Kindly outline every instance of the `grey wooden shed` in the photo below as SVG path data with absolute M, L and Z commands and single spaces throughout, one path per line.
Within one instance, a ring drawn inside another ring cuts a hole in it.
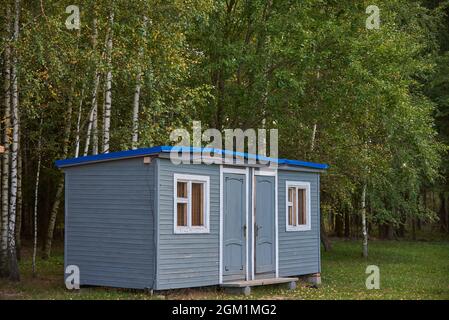
M 90 285 L 158 290 L 217 285 L 242 287 L 269 283 L 284 282 L 285 278 L 306 275 L 320 276 L 320 173 L 327 169 L 327 165 L 287 159 L 275 159 L 277 167 L 271 168 L 255 155 L 231 152 L 235 159 L 243 159 L 243 163 L 221 164 L 187 163 L 175 164 L 170 158 L 170 152 L 179 151 L 179 147 L 161 146 L 56 161 L 56 165 L 65 172 L 65 266 L 74 265 L 80 267 L 80 285 Z M 206 149 L 189 148 L 191 159 Z M 215 155 L 231 153 L 215 149 Z

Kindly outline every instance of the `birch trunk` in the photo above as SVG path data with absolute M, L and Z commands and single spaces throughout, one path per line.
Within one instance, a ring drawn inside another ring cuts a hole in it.
M 110 128 L 110 124 L 112 101 L 112 62 L 112 56 L 113 34 L 113 29 L 114 13 L 111 8 L 109 19 L 109 28 L 107 44 L 107 49 L 108 69 L 106 77 L 105 92 L 104 109 L 103 138 L 103 153 L 109 153 Z
M 315 146 L 316 135 L 317 129 L 317 124 L 315 123 L 313 127 L 311 142 L 311 146 L 310 150 L 313 151 Z
M 17 175 L 18 173 L 17 186 L 17 199 L 16 228 L 15 232 L 16 242 L 16 247 L 17 257 L 20 262 L 21 256 L 21 232 L 23 216 L 22 207 L 23 203 L 22 192 L 22 165 L 23 167 L 21 151 L 19 148 L 18 155 L 18 165 L 17 163 L 18 170 Z M 20 134 L 19 136 L 19 147 L 20 145 Z M 19 126 L 20 128 L 20 121 Z
M 92 152 L 94 155 L 98 154 L 98 116 L 97 118 L 98 112 L 98 97 L 97 99 L 98 92 L 98 88 L 100 80 L 100 73 L 95 66 L 94 84 L 92 94 L 92 111 L 91 115 L 92 121 L 91 120 L 90 125 L 92 132 Z M 96 50 L 97 44 L 98 33 L 97 26 L 97 20 L 95 17 L 93 22 L 94 26 L 94 31 L 92 40 L 93 44 L 93 50 Z
M 327 235 L 325 228 L 324 220 L 322 215 L 320 215 L 320 239 L 322 244 L 323 244 L 325 251 L 331 251 L 332 249 L 332 244 Z M 317 128 L 317 124 L 315 123 L 313 127 L 313 130 L 311 140 L 311 144 L 310 151 L 313 152 L 315 147 L 316 134 Z
M 10 70 L 11 66 L 10 47 L 7 42 L 4 52 L 4 97 L 5 95 L 4 104 L 5 113 L 4 120 L 4 130 L 3 141 L 5 150 L 2 157 L 3 161 L 2 166 L 2 187 L 1 210 L 0 246 L 0 276 L 6 276 L 8 272 L 7 261 L 7 246 L 8 224 L 9 196 L 9 159 L 10 131 L 11 127 L 10 114 L 11 103 L 10 99 L 11 95 L 11 77 Z M 11 31 L 9 18 L 11 14 L 9 4 L 6 7 L 6 33 L 9 35 Z
M 37 225 L 38 205 L 39 185 L 41 165 L 41 161 L 42 155 L 41 156 L 42 133 L 42 124 L 43 122 L 41 117 L 40 126 L 40 130 L 38 144 L 38 160 L 36 177 L 35 188 L 34 210 L 33 215 L 33 245 L 32 268 L 32 272 L 34 278 L 37 274 L 36 264 L 37 248 L 37 234 L 38 230 Z
M 87 156 L 88 154 L 89 149 L 90 145 L 91 134 L 93 122 L 93 119 L 94 107 L 92 107 L 89 113 L 88 127 L 87 128 L 86 139 L 85 143 L 83 156 Z
M 17 193 L 17 184 L 18 182 L 17 171 L 19 140 L 19 98 L 17 72 L 18 58 L 17 50 L 14 50 L 13 54 L 11 71 L 12 83 L 12 120 L 13 133 L 11 159 L 11 194 L 9 210 L 8 235 L 8 249 L 9 271 L 9 278 L 13 281 L 19 281 L 20 277 L 16 252 L 15 229 L 16 225 Z M 17 45 L 19 34 L 19 24 L 20 2 L 19 0 L 15 0 L 14 38 L 14 43 Z
M 89 114 L 89 118 L 86 139 L 83 156 L 87 156 L 89 151 L 92 132 L 94 130 L 93 137 L 93 153 L 96 154 L 98 153 L 98 149 L 97 126 L 97 119 L 96 115 L 97 111 L 97 99 L 98 89 L 100 78 L 100 73 L 95 65 L 94 72 L 94 82 L 91 95 L 91 110 Z M 98 31 L 97 28 L 97 20 L 95 17 L 93 20 L 93 25 L 92 46 L 94 51 L 96 50 L 97 46 Z
M 136 85 L 134 93 L 133 108 L 133 115 L 132 122 L 133 120 L 132 133 L 132 149 L 137 149 L 138 145 L 139 133 L 138 134 L 139 126 L 140 92 L 141 92 L 142 78 L 143 75 L 141 71 L 141 67 L 139 65 L 138 70 L 136 77 Z M 145 15 L 143 18 L 143 35 L 144 41 L 146 38 L 146 30 L 148 18 Z M 143 57 L 143 48 L 141 47 L 139 54 L 139 63 Z
M 60 179 L 57 189 L 55 199 L 50 216 L 45 245 L 42 259 L 47 259 L 50 257 L 53 237 L 54 231 L 57 215 L 59 208 L 63 190 L 64 184 L 64 180 Z
M 55 200 L 50 215 L 47 233 L 45 245 L 44 249 L 43 258 L 46 259 L 50 257 L 51 250 L 54 231 L 57 216 L 59 209 L 63 191 L 64 187 L 64 181 L 63 177 L 60 177 L 58 185 Z M 68 107 L 67 115 L 66 124 L 64 135 L 63 150 L 63 158 L 67 158 L 69 146 L 70 140 L 71 126 L 72 112 L 73 108 L 72 104 L 72 100 L 69 100 Z M 72 94 L 74 88 L 72 86 Z
M 76 136 L 75 141 L 76 139 L 75 152 L 75 158 L 79 157 L 80 143 L 80 131 L 82 112 L 82 108 L 84 96 L 84 88 L 83 88 L 81 93 L 81 97 L 79 107 L 77 122 L 76 131 Z
M 368 235 L 366 219 L 366 189 L 367 187 L 365 182 L 362 188 L 361 207 L 362 228 L 363 242 L 362 246 L 363 248 L 363 257 L 368 257 Z
M 93 104 L 92 119 L 92 154 L 97 156 L 98 152 L 98 106 L 96 94 L 98 93 L 95 93 L 95 101 L 93 101 L 94 105 Z M 98 85 L 99 81 L 94 85 L 98 88 Z M 99 73 L 98 75 L 98 81 L 99 79 Z
M 139 103 L 141 87 L 141 73 L 139 72 L 136 77 L 136 85 L 134 94 L 133 109 L 133 114 L 132 141 L 132 149 L 137 149 L 138 143 L 139 118 Z

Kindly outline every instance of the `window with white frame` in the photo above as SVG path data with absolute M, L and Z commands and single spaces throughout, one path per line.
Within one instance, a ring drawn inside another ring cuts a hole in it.
M 209 233 L 209 176 L 174 174 L 174 233 Z
M 311 215 L 310 192 L 310 182 L 288 181 L 286 183 L 286 231 L 305 231 L 311 229 Z

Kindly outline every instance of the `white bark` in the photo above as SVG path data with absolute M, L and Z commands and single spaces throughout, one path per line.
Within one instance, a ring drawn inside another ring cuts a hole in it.
M 317 129 L 317 124 L 315 123 L 313 127 L 313 129 L 311 141 L 311 145 L 310 150 L 313 151 L 315 146 L 316 135 Z
M 97 99 L 98 89 L 100 78 L 100 74 L 95 66 L 95 72 L 94 85 L 92 95 L 92 126 L 91 124 L 93 138 L 92 139 L 92 152 L 94 155 L 98 154 L 98 103 Z M 97 41 L 98 33 L 96 24 L 97 22 L 96 18 L 94 18 L 94 23 L 93 46 L 94 51 L 97 45 Z
M 92 154 L 97 156 L 98 152 L 98 108 L 96 92 L 95 93 L 95 97 L 93 98 L 92 125 Z M 94 85 L 98 88 L 98 85 L 99 81 Z M 99 80 L 99 74 L 97 79 Z
M 106 77 L 105 90 L 104 110 L 103 137 L 103 153 L 109 153 L 110 128 L 111 113 L 112 101 L 112 62 L 112 56 L 113 34 L 113 27 L 114 13 L 111 8 L 109 19 L 109 30 L 107 44 L 107 49 L 108 69 Z
M 16 247 L 17 257 L 20 261 L 21 255 L 21 238 L 22 218 L 23 220 L 22 211 L 23 200 L 22 195 L 22 177 L 23 163 L 22 154 L 19 147 L 18 155 L 17 174 L 17 188 L 16 221 L 15 231 L 16 243 Z M 19 138 L 18 144 L 21 145 L 20 138 L 20 133 Z M 20 121 L 19 126 L 20 128 Z
M 97 126 L 97 119 L 96 115 L 97 111 L 97 97 L 98 89 L 100 78 L 100 74 L 98 71 L 97 67 L 95 67 L 94 80 L 93 89 L 92 87 L 91 104 L 92 106 L 89 115 L 88 125 L 85 145 L 84 150 L 84 156 L 87 156 L 90 147 L 90 143 L 92 132 L 94 130 L 93 137 L 94 135 L 93 142 L 93 153 L 96 154 L 98 153 L 98 149 Z M 93 34 L 92 38 L 93 50 L 96 50 L 98 33 L 97 28 L 97 20 L 98 19 L 94 18 L 93 23 Z
M 75 152 L 75 157 L 76 159 L 79 155 L 80 143 L 80 129 L 82 113 L 82 108 L 84 96 L 84 88 L 83 88 L 81 93 L 81 97 L 79 107 L 77 122 L 76 131 L 76 136 L 75 141 L 76 139 Z
M 9 142 L 10 138 L 9 134 L 11 125 L 10 120 L 10 113 L 11 103 L 10 99 L 11 95 L 11 77 L 10 70 L 11 66 L 10 55 L 10 47 L 7 42 L 4 52 L 4 91 L 5 95 L 4 106 L 5 110 L 4 125 L 4 146 L 5 150 L 3 155 L 2 172 L 2 187 L 1 210 L 0 246 L 0 275 L 6 275 L 7 269 L 7 246 L 8 224 L 9 198 Z M 7 21 L 6 22 L 6 31 L 9 36 L 11 31 L 9 18 L 11 14 L 9 5 L 7 5 L 6 10 Z
M 90 145 L 91 134 L 93 122 L 94 109 L 94 105 L 90 110 L 89 115 L 88 126 L 87 128 L 86 139 L 85 143 L 83 156 L 87 156 L 88 154 L 89 149 Z
M 138 71 L 136 77 L 136 84 L 134 94 L 133 106 L 132 131 L 132 149 L 136 149 L 138 145 L 139 134 L 138 129 L 139 131 L 139 121 L 140 95 L 142 82 L 142 78 L 143 74 L 139 65 Z M 146 36 L 147 18 L 145 15 L 143 18 L 143 39 L 145 40 Z M 143 49 L 141 46 L 139 54 L 139 64 L 141 59 L 143 59 Z
M 16 217 L 17 185 L 18 181 L 17 174 L 18 152 L 19 144 L 19 98 L 17 72 L 18 59 L 16 50 L 14 50 L 12 61 L 11 75 L 12 79 L 12 126 L 13 130 L 12 137 L 11 168 L 11 191 L 9 211 L 8 234 L 8 252 L 10 279 L 14 281 L 19 281 L 20 277 L 17 260 L 16 251 L 15 231 Z M 17 43 L 19 35 L 19 24 L 20 2 L 19 0 L 15 0 L 14 38 L 14 42 Z
M 367 187 L 365 182 L 362 188 L 361 207 L 362 225 L 363 245 L 362 243 L 363 249 L 363 257 L 368 257 L 368 235 L 366 219 L 366 189 Z
M 140 72 L 139 72 L 136 77 L 136 85 L 134 94 L 133 109 L 133 117 L 132 121 L 133 125 L 132 130 L 132 149 L 137 149 L 138 144 L 139 116 L 139 103 L 141 87 L 141 76 Z
M 42 130 L 42 119 L 41 117 L 40 126 L 40 131 L 38 143 L 38 160 L 36 177 L 35 188 L 34 210 L 33 215 L 33 244 L 32 268 L 33 277 L 35 277 L 37 273 L 36 267 L 37 245 L 37 234 L 38 230 L 37 225 L 38 205 L 39 185 L 41 165 L 41 152 Z

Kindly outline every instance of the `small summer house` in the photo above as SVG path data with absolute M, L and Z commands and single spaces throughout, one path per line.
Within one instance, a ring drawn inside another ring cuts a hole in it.
M 186 151 L 184 147 L 160 146 L 56 161 L 56 165 L 65 172 L 65 265 L 77 265 L 80 271 L 80 284 L 155 290 L 217 285 L 247 288 L 254 285 L 295 281 L 295 276 L 312 275 L 319 280 L 320 266 L 320 174 L 328 165 L 287 159 L 270 159 L 278 164 L 274 169 L 255 155 L 214 149 L 216 155 L 230 155 L 241 162 L 215 164 L 195 163 L 174 163 L 170 157 L 171 152 Z M 192 160 L 206 149 L 188 148 L 188 154 Z

